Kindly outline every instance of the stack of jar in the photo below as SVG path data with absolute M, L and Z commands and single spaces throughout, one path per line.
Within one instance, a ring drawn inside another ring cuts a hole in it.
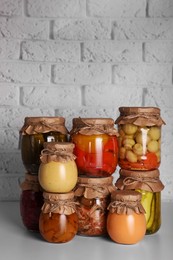
M 72 130 L 70 132 L 71 142 L 75 143 L 74 153 L 76 156 L 76 162 L 78 169 L 78 173 L 79 175 L 77 184 L 74 191 L 76 200 L 78 204 L 77 206 L 78 222 L 78 235 L 95 236 L 105 235 L 107 232 L 106 224 L 108 211 L 107 210 L 110 200 L 110 194 L 116 189 L 113 183 L 113 179 L 112 175 L 116 169 L 118 158 L 118 148 L 117 131 L 114 127 L 114 120 L 110 118 L 74 118 Z
M 57 141 L 59 142 L 63 142 L 67 141 L 67 134 L 68 132 L 65 126 L 65 119 L 62 117 L 25 117 L 24 124 L 20 131 L 20 144 L 22 160 L 26 170 L 25 178 L 24 181 L 20 182 L 20 186 L 22 191 L 20 198 L 20 211 L 22 220 L 25 227 L 29 230 L 35 231 L 39 231 L 39 218 L 41 210 L 43 203 L 42 189 L 39 183 L 38 178 L 38 172 L 40 164 L 40 154 L 43 147 L 43 142 L 53 142 Z
M 146 224 L 146 234 L 153 234 L 159 230 L 161 223 L 161 191 L 163 190 L 164 186 L 160 180 L 159 175 L 160 177 L 159 169 L 161 158 L 161 126 L 165 124 L 160 115 L 160 109 L 155 107 L 119 107 L 120 115 L 114 123 L 118 125 L 119 139 L 119 157 L 120 175 L 115 184 L 118 189 L 123 190 L 134 190 L 140 192 L 142 195 L 141 202 L 145 210 Z

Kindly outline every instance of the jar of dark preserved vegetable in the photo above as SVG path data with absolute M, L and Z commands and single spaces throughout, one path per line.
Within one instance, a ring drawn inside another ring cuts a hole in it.
M 26 174 L 25 176 L 25 180 L 21 183 L 20 182 L 20 186 L 22 190 L 20 197 L 20 212 L 22 220 L 24 225 L 28 230 L 35 231 L 39 231 L 39 217 L 41 212 L 41 208 L 43 204 L 43 201 L 42 190 L 40 186 L 38 181 L 38 177 L 35 175 Z
M 116 182 L 115 186 L 119 189 L 124 190 L 134 190 L 139 191 L 142 195 L 142 197 L 141 202 L 144 208 L 146 213 L 145 214 L 147 225 L 146 230 L 146 234 L 152 234 L 158 231 L 161 225 L 161 191 L 163 190 L 164 186 L 160 180 L 159 178 L 160 174 L 158 169 L 150 171 L 132 171 L 121 169 L 120 172 L 120 176 Z
M 155 107 L 119 107 L 120 115 L 115 122 L 118 126 L 119 136 L 119 159 L 118 163 L 121 168 L 131 170 L 151 170 L 156 169 L 159 167 L 161 159 L 161 127 L 164 122 L 160 116 L 160 109 Z
M 110 196 L 111 192 L 115 190 L 115 188 L 112 183 L 113 179 L 111 175 L 110 177 L 99 178 L 95 178 L 79 177 L 77 185 L 75 189 L 75 194 L 76 200 L 79 204 L 77 206 L 78 222 L 79 220 L 78 227 L 78 234 L 86 236 L 98 236 L 107 234 L 106 227 L 107 211 L 107 207 L 110 201 Z
M 44 200 L 44 204 L 42 208 L 42 213 L 41 211 L 39 222 L 39 229 L 42 236 L 46 241 L 54 243 L 64 243 L 69 241 L 73 239 L 77 232 L 78 226 L 78 220 L 76 210 L 76 204 L 74 201 L 74 193 L 72 192 L 63 194 L 59 194 L 43 192 Z
M 76 162 L 78 169 L 79 175 L 84 175 L 90 177 L 107 177 L 111 175 L 115 172 L 117 164 L 118 154 L 118 143 L 117 138 L 118 132 L 114 127 L 114 123 L 113 119 L 109 118 L 73 118 L 73 127 L 70 133 L 71 140 L 75 145 L 74 153 L 77 157 Z
M 37 174 L 40 163 L 40 155 L 41 151 L 43 148 L 43 143 L 46 142 L 63 142 L 67 141 L 67 134 L 68 132 L 65 126 L 65 119 L 62 117 L 26 117 L 24 123 L 24 124 L 20 131 L 21 137 L 20 143 L 22 159 L 24 165 L 27 171 L 31 174 Z

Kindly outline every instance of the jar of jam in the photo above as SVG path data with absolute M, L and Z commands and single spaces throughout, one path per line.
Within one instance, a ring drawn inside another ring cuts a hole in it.
M 71 192 L 63 194 L 49 193 L 45 192 L 43 193 L 44 201 L 45 201 L 40 216 L 39 223 L 39 227 L 40 233 L 45 240 L 49 242 L 56 243 L 64 243 L 69 241 L 73 239 L 77 232 L 78 226 L 78 220 L 76 210 L 76 204 L 74 201 L 74 192 Z
M 117 138 L 118 132 L 114 127 L 114 123 L 113 119 L 107 118 L 73 118 L 73 127 L 70 133 L 71 140 L 75 145 L 74 153 L 77 157 L 76 162 L 78 169 L 80 175 L 84 175 L 90 177 L 107 177 L 111 175 L 115 172 L 117 164 L 118 154 L 118 143 Z
M 111 192 L 115 190 L 115 186 L 111 183 L 113 179 L 111 175 L 110 177 L 99 178 L 95 178 L 79 177 L 77 185 L 75 189 L 75 196 L 78 203 L 77 207 L 78 221 L 78 234 L 86 236 L 98 236 L 107 234 L 106 228 L 107 212 L 107 207 L 110 201 L 110 196 Z
M 41 208 L 43 204 L 44 200 L 43 202 L 42 190 L 39 184 L 38 180 L 38 176 L 34 175 L 27 174 L 25 175 L 25 179 L 21 184 L 20 182 L 20 186 L 22 190 L 20 197 L 20 212 L 22 220 L 24 225 L 28 230 L 35 231 L 39 231 L 39 217 L 41 212 Z
M 24 124 L 20 131 L 21 136 L 20 143 L 22 160 L 25 167 L 27 171 L 31 174 L 38 174 L 38 170 L 40 163 L 40 155 L 41 151 L 43 148 L 43 143 L 46 142 L 55 142 L 53 141 L 62 142 L 66 142 L 67 140 L 67 134 L 68 132 L 65 126 L 65 119 L 62 117 L 26 117 L 24 123 Z
M 47 142 L 45 143 L 44 144 L 44 148 L 41 152 L 41 156 L 40 157 L 41 163 L 40 165 L 38 174 L 39 182 L 41 186 L 44 190 L 48 192 L 59 193 L 63 193 L 70 192 L 75 186 L 77 182 L 78 174 L 77 166 L 76 166 L 74 153 L 73 155 L 74 144 L 69 142 L 53 142 L 51 143 Z
M 140 192 L 129 190 L 122 190 L 120 191 L 116 191 L 111 194 L 111 201 L 108 207 L 109 212 L 107 219 L 107 228 L 108 234 L 113 241 L 117 243 L 124 244 L 135 244 L 141 240 L 142 240 L 145 234 L 146 230 L 146 220 L 144 215 L 145 211 L 140 201 L 142 196 Z
M 144 208 L 146 213 L 145 214 L 147 226 L 146 227 L 146 234 L 152 234 L 158 231 L 161 225 L 161 191 L 163 190 L 164 186 L 160 180 L 159 178 L 160 174 L 158 169 L 150 171 L 132 171 L 121 169 L 120 172 L 120 176 L 116 182 L 115 184 L 118 189 L 125 190 L 134 190 L 139 191 L 142 195 L 141 202 Z
M 155 107 L 119 107 L 120 115 L 115 122 L 118 126 L 119 136 L 119 159 L 118 163 L 121 168 L 131 170 L 151 170 L 156 169 L 159 167 L 161 159 L 161 127 L 164 122 L 160 116 L 160 109 Z

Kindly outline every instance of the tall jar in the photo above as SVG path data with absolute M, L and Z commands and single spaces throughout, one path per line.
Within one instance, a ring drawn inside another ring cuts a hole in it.
M 114 127 L 114 123 L 113 119 L 109 118 L 73 118 L 73 127 L 70 133 L 71 140 L 75 145 L 74 153 L 77 157 L 76 162 L 78 169 L 80 175 L 84 175 L 90 177 L 107 177 L 111 175 L 115 172 L 117 164 L 118 156 L 118 143 L 117 138 L 118 132 Z
M 64 243 L 69 241 L 73 239 L 77 232 L 78 226 L 78 220 L 76 210 L 76 206 L 74 200 L 74 192 L 71 192 L 63 194 L 49 193 L 45 192 L 43 193 L 44 201 L 45 201 L 40 216 L 39 223 L 39 227 L 40 233 L 44 239 L 48 242 L 55 243 Z
M 38 180 L 38 176 L 34 175 L 27 174 L 25 175 L 25 179 L 24 181 L 20 183 L 20 179 L 19 181 L 21 189 L 20 202 L 20 212 L 23 223 L 26 228 L 31 231 L 39 231 L 39 217 L 41 212 L 41 208 L 43 205 L 43 199 L 41 186 L 39 184 Z
M 142 240 L 145 234 L 146 230 L 146 220 L 144 215 L 145 211 L 140 201 L 142 196 L 139 192 L 135 191 L 127 190 L 120 191 L 116 191 L 111 194 L 111 201 L 108 207 L 109 212 L 107 219 L 107 228 L 108 234 L 113 241 L 117 243 L 124 244 L 135 244 Z
M 120 172 L 120 176 L 117 180 L 115 184 L 118 189 L 125 190 L 134 190 L 139 191 L 142 195 L 141 202 L 144 208 L 146 213 L 145 214 L 147 226 L 146 227 L 146 234 L 151 234 L 156 233 L 159 229 L 161 225 L 161 191 L 163 190 L 164 186 L 159 178 L 160 174 L 158 169 L 150 171 L 132 171 L 121 169 Z
M 44 144 L 44 148 L 41 152 L 41 156 L 40 157 L 41 163 L 40 165 L 38 174 L 39 182 L 41 186 L 44 190 L 48 192 L 59 193 L 66 193 L 71 191 L 75 186 L 77 182 L 78 174 L 77 165 L 76 167 L 75 158 L 76 158 L 73 153 L 74 145 L 73 143 L 67 142 L 53 142 L 51 143 L 47 142 L 45 143 Z
M 46 142 L 52 142 L 56 141 L 59 142 L 63 142 L 67 141 L 67 136 L 68 132 L 65 126 L 65 119 L 62 117 L 26 117 L 24 121 L 24 124 L 20 131 L 21 138 L 20 140 L 21 154 L 23 163 L 27 171 L 31 174 L 38 174 L 38 170 L 40 163 L 40 155 L 41 151 L 43 148 L 43 143 Z
M 115 191 L 115 186 L 112 184 L 113 178 L 111 175 L 110 177 L 98 178 L 79 177 L 78 182 L 75 189 L 75 193 L 76 201 L 78 202 L 77 206 L 78 222 L 78 235 L 89 236 L 99 236 L 107 234 L 106 228 L 107 212 L 107 207 L 110 201 L 110 196 L 111 192 Z
M 120 115 L 115 122 L 115 124 L 118 124 L 119 138 L 119 159 L 118 163 L 121 168 L 131 170 L 143 170 L 141 171 L 157 169 L 159 167 L 161 159 L 161 125 L 165 124 L 160 115 L 160 109 L 155 107 L 119 107 Z

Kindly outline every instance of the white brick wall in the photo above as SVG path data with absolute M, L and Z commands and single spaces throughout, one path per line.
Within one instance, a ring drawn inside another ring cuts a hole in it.
M 115 120 L 119 114 L 118 107 L 123 106 L 158 106 L 161 110 L 161 114 L 167 125 L 163 127 L 162 140 L 162 160 L 160 168 L 161 179 L 166 186 L 161 196 L 165 200 L 173 200 L 173 176 L 172 172 L 173 150 L 173 51 L 173 0 L 167 0 L 36 0 L 1 0 L 0 7 L 0 112 L 1 116 L 0 125 L 0 200 L 18 200 L 20 192 L 18 185 L 18 178 L 24 175 L 25 170 L 22 164 L 20 152 L 18 148 L 19 136 L 19 131 L 26 116 L 64 116 L 66 120 L 66 126 L 71 129 L 72 118 L 77 116 L 88 117 L 111 117 Z M 113 177 L 119 176 L 116 171 Z

